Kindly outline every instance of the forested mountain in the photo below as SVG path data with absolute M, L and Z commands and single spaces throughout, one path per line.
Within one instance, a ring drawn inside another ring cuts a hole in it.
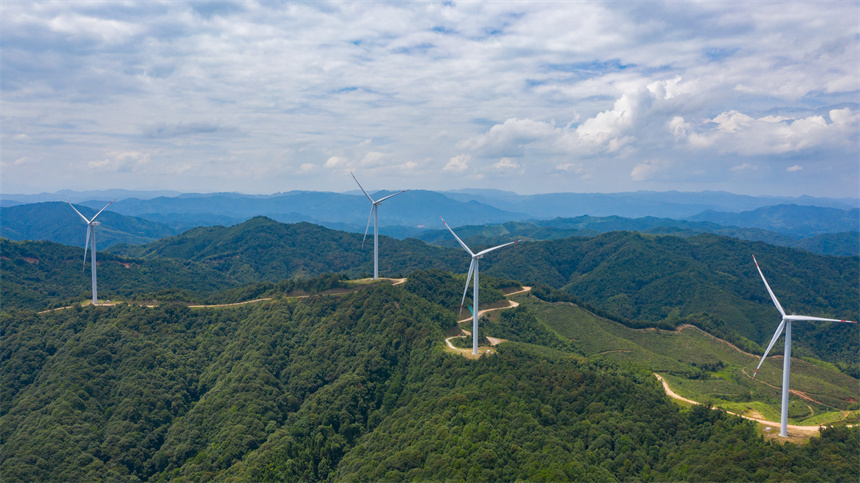
M 371 233 L 362 248 L 362 235 L 338 231 L 307 223 L 285 224 L 263 217 L 257 217 L 241 224 L 229 227 L 207 227 L 190 230 L 178 236 L 165 238 L 147 245 L 137 247 L 131 246 L 113 247 L 115 253 L 148 259 L 166 257 L 195 261 L 225 273 L 246 283 L 258 281 L 277 281 L 285 278 L 304 277 L 330 272 L 344 272 L 354 276 L 373 273 L 373 241 Z M 379 253 L 380 273 L 386 276 L 401 276 L 419 268 L 468 269 L 468 257 L 454 250 L 432 246 L 417 240 L 409 239 L 401 241 L 382 236 L 379 240 Z
M 792 204 L 780 205 L 763 207 L 755 210 L 736 213 L 706 211 L 690 218 L 694 221 L 706 221 L 726 225 L 757 228 L 773 231 L 793 236 L 805 237 L 827 233 L 850 232 L 860 232 L 860 209 L 845 210 L 833 208 L 810 206 L 800 206 Z
M 89 258 L 83 266 L 83 249 L 49 242 L 15 242 L 0 238 L 0 264 L 3 310 L 18 309 L 40 310 L 81 301 L 91 297 L 91 281 Z M 98 272 L 99 294 L 101 299 L 122 298 L 139 298 L 149 294 L 163 300 L 179 299 L 189 301 L 198 301 L 214 292 L 238 286 L 243 283 L 229 275 L 206 266 L 185 260 L 164 258 L 140 259 L 121 257 L 101 251 L 98 255 Z
M 755 253 L 774 290 L 787 310 L 826 317 L 857 319 L 858 315 L 860 264 L 857 257 L 825 257 L 790 249 L 710 235 L 699 235 L 683 238 L 613 231 L 589 238 L 575 238 L 523 243 L 487 255 L 482 273 L 532 284 L 551 286 L 630 325 L 675 327 L 693 316 L 704 329 L 744 344 L 740 337 L 752 341 L 752 350 L 769 342 L 777 316 L 751 260 Z M 236 226 L 200 228 L 139 247 L 119 246 L 112 248 L 129 259 L 100 255 L 99 287 L 106 297 L 124 297 L 161 290 L 186 291 L 186 297 L 207 298 L 216 290 L 257 282 L 307 277 L 333 272 L 355 277 L 367 276 L 372 270 L 372 245 L 361 248 L 361 235 L 336 231 L 305 223 L 287 225 L 260 217 Z M 71 249 L 56 257 L 64 263 L 57 274 L 51 262 L 32 264 L 24 260 L 55 257 L 38 251 L 53 245 L 10 244 L 4 241 L 3 251 L 15 246 L 17 256 L 4 255 L 4 290 L 27 302 L 21 306 L 39 308 L 63 302 L 74 296 L 84 299 L 89 291 L 88 274 L 81 271 L 80 252 Z M 380 237 L 380 273 L 384 276 L 405 276 L 417 269 L 436 268 L 463 274 L 468 270 L 468 258 L 461 249 L 431 246 L 415 239 L 399 240 Z M 857 366 L 860 336 L 857 325 L 795 324 L 796 347 L 820 359 Z M 167 267 L 179 266 L 174 275 Z M 476 251 L 487 245 L 471 245 Z
M 298 481 L 515 480 L 700 480 L 857 481 L 858 430 L 843 427 L 826 430 L 802 446 L 766 441 L 756 433 L 754 423 L 700 406 L 686 411 L 671 403 L 651 374 L 586 360 L 564 338 L 538 339 L 533 334 L 552 334 L 528 309 L 519 309 L 503 322 L 512 341 L 498 346 L 495 354 L 474 361 L 444 352 L 442 338 L 456 320 L 451 313 L 402 286 L 374 284 L 351 294 L 294 299 L 278 297 L 268 302 L 226 309 L 193 310 L 170 304 L 159 307 L 84 307 L 42 314 L 23 312 L 0 314 L 0 358 L 3 395 L 0 402 L 0 477 L 3 481 L 178 480 Z
M 716 326 L 711 331 L 721 327 L 763 345 L 769 341 L 779 319 L 753 263 L 752 255 L 756 256 L 771 286 L 785 309 L 791 313 L 813 314 L 823 317 L 857 319 L 860 290 L 856 282 L 860 277 L 860 257 L 825 257 L 786 248 L 710 235 L 699 235 L 687 238 L 620 232 L 613 232 L 590 238 L 573 238 L 515 245 L 486 269 L 486 273 L 531 283 L 543 283 L 557 288 L 607 312 L 629 320 L 653 324 L 662 321 L 672 326 L 689 316 L 704 316 Z M 820 358 L 831 361 L 842 360 L 857 365 L 860 351 L 860 333 L 858 324 L 834 324 L 794 324 L 794 337 Z
M 0 236 L 12 240 L 47 240 L 68 245 L 75 245 L 83 247 L 86 240 L 87 225 L 67 203 L 55 202 L 45 202 L 0 208 Z M 177 231 L 168 226 L 145 219 L 122 215 L 106 209 L 99 217 L 97 221 L 101 223 L 96 230 L 96 241 L 99 248 L 105 248 L 118 243 L 135 244 L 144 244 L 166 236 L 175 235 Z M 83 215 L 91 219 L 107 202 L 95 209 L 82 205 L 75 206 Z
M 839 256 L 856 256 L 860 255 L 860 232 L 844 232 L 842 233 L 830 233 L 812 236 L 798 241 L 796 247 L 813 253 L 834 255 Z

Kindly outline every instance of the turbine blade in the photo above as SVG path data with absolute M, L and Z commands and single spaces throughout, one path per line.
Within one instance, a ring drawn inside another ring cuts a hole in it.
M 486 249 L 476 254 L 476 256 L 480 256 L 500 248 L 520 242 L 521 240 L 515 240 L 517 241 L 507 243 L 494 247 Z
M 91 236 L 92 227 L 93 226 L 88 223 L 87 228 L 87 232 L 85 245 L 85 249 L 82 268 L 82 272 L 85 269 L 86 259 L 88 248 L 89 243 Z
M 357 180 L 357 179 L 352 172 L 350 173 L 358 185 L 359 187 L 365 195 L 371 202 L 371 203 L 375 203 L 375 202 L 370 196 L 363 188 Z
M 786 313 L 778 301 L 773 292 L 769 286 L 753 254 L 753 258 L 757 269 L 763 281 L 770 296 L 776 307 L 783 317 L 785 317 Z
M 377 208 L 376 204 L 372 205 L 366 228 L 366 229 L 362 243 L 362 250 L 366 239 L 370 224 L 373 217 L 374 212 Z
M 85 217 L 69 202 L 67 202 L 80 217 L 88 224 L 89 224 L 91 220 L 89 220 Z
M 448 229 L 463 248 L 473 257 L 475 256 L 475 255 L 469 248 L 454 232 L 441 216 L 440 217 L 440 218 Z
M 753 377 L 755 377 L 758 371 L 767 355 L 774 345 L 782 333 L 785 325 L 786 319 L 782 319 L 782 320 L 777 329 L 772 339 L 760 361 L 754 373 Z
M 468 273 L 466 282 L 462 299 L 459 313 L 462 314 L 462 309 L 464 305 L 465 299 L 468 289 L 471 278 L 474 271 L 474 268 L 476 261 L 475 259 L 472 259 Z
M 858 323 L 855 321 L 816 317 L 800 315 L 789 315 L 785 317 L 786 320 L 801 321 L 825 321 L 830 322 L 853 323 Z
M 406 192 L 409 191 L 408 188 L 407 190 L 403 190 L 399 192 L 389 195 L 380 199 L 375 202 L 375 204 L 378 204 L 385 200 L 386 200 L 392 197 Z
M 95 221 L 96 218 L 109 206 L 114 202 L 117 200 L 114 200 L 110 202 L 95 215 L 90 221 Z

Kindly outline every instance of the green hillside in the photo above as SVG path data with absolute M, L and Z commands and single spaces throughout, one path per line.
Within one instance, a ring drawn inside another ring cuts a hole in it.
M 688 322 L 755 352 L 763 350 L 779 320 L 751 260 L 755 253 L 773 289 L 788 311 L 826 317 L 858 319 L 860 258 L 820 256 L 796 250 L 711 235 L 700 235 L 684 238 L 625 232 L 612 232 L 588 238 L 575 238 L 523 243 L 487 255 L 481 274 L 551 286 L 630 326 L 672 328 Z M 166 290 L 173 299 L 205 301 L 220 289 L 306 278 L 334 272 L 353 278 L 367 277 L 372 269 L 372 245 L 361 246 L 361 235 L 332 230 L 308 223 L 284 224 L 265 218 L 256 218 L 236 226 L 199 228 L 142 246 L 113 246 L 112 251 L 130 258 L 100 254 L 100 287 L 105 298 L 125 298 Z M 88 273 L 82 272 L 75 251 L 23 242 L 17 245 L 3 242 L 0 247 L 4 252 L 18 246 L 4 257 L 4 293 L 11 294 L 9 307 L 45 308 L 89 297 Z M 796 354 L 832 362 L 855 376 L 860 376 L 860 328 L 856 325 L 805 323 L 795 324 Z M 461 249 L 432 246 L 414 239 L 400 240 L 380 237 L 380 273 L 384 276 L 407 276 L 415 270 L 432 268 L 465 274 L 469 261 Z M 48 247 L 62 251 L 62 256 L 42 253 Z M 52 263 L 53 258 L 64 261 L 56 268 Z M 32 259 L 47 259 L 46 263 L 32 263 Z M 472 247 L 477 250 L 487 245 L 477 244 Z
M 229 227 L 201 227 L 139 247 L 113 247 L 113 252 L 129 256 L 150 259 L 165 257 L 183 259 L 200 263 L 247 283 L 262 281 L 277 281 L 285 278 L 306 277 L 329 272 L 344 272 L 356 277 L 373 273 L 373 248 L 372 237 L 362 246 L 363 235 L 338 231 L 307 223 L 285 224 L 263 217 L 257 217 L 240 224 Z M 384 276 L 401 276 L 417 269 L 439 268 L 468 270 L 468 258 L 462 252 L 431 246 L 416 240 L 399 241 L 388 237 L 379 237 L 380 274 Z
M 658 324 L 669 327 L 694 319 L 705 320 L 716 330 L 733 333 L 765 346 L 779 322 L 779 315 L 770 300 L 752 260 L 753 253 L 786 311 L 826 317 L 857 320 L 860 289 L 856 282 L 860 277 L 860 260 L 856 257 L 826 257 L 757 242 L 747 242 L 711 235 L 682 238 L 622 232 L 613 232 L 586 239 L 572 238 L 536 243 L 517 244 L 487 268 L 486 272 L 530 283 L 543 283 L 557 288 L 592 306 L 643 327 Z M 794 324 L 794 338 L 808 355 L 834 362 L 843 361 L 853 366 L 855 376 L 860 352 L 860 326 L 856 324 L 820 323 Z
M 83 249 L 50 242 L 15 242 L 0 238 L 0 266 L 3 310 L 18 309 L 41 310 L 87 300 L 91 297 L 91 276 L 89 258 L 83 266 Z M 238 281 L 230 276 L 201 264 L 183 260 L 162 258 L 142 259 L 120 257 L 107 252 L 98 252 L 98 281 L 99 295 L 101 300 L 139 298 L 148 294 L 157 294 L 163 300 L 178 299 L 189 301 L 198 301 L 215 292 L 239 285 Z
M 660 374 L 667 379 L 678 394 L 697 401 L 707 401 L 738 413 L 757 412 L 772 421 L 779 421 L 782 368 L 782 357 L 768 357 L 755 379 L 751 378 L 761 356 L 751 354 L 691 326 L 684 326 L 679 330 L 633 329 L 595 315 L 575 305 L 566 303 L 546 304 L 533 298 L 519 297 L 520 301 L 533 311 L 538 319 L 567 339 L 592 360 L 610 360 L 623 366 L 635 365 Z M 791 369 L 791 388 L 806 395 L 806 401 L 793 396 L 789 424 L 814 425 L 821 421 L 844 419 L 844 411 L 857 411 L 857 390 L 860 381 L 840 372 L 834 366 L 812 359 L 807 361 L 794 357 Z
M 833 428 L 801 446 L 763 440 L 753 423 L 699 406 L 686 411 L 671 403 L 649 372 L 622 369 L 610 361 L 584 360 L 540 320 L 541 306 L 520 308 L 494 322 L 513 341 L 498 346 L 496 354 L 473 361 L 444 352 L 442 338 L 457 319 L 449 312 L 400 286 L 372 284 L 352 293 L 296 299 L 276 295 L 272 301 L 230 308 L 195 310 L 173 304 L 156 307 L 82 307 L 42 314 L 22 312 L 0 314 L 2 399 L 0 406 L 0 477 L 4 481 L 83 481 L 236 480 L 240 481 L 571 480 L 759 480 L 852 481 L 860 477 L 855 457 L 860 448 L 857 429 Z

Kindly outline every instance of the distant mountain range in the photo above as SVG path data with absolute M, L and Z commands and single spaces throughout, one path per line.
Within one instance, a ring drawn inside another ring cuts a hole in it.
M 754 210 L 762 207 L 783 204 L 789 204 L 847 209 L 860 208 L 860 199 L 838 199 L 807 197 L 775 197 L 738 195 L 722 191 L 680 192 L 676 191 L 660 192 L 643 191 L 616 193 L 559 193 L 524 195 L 498 190 L 461 190 L 445 192 L 447 196 L 462 201 L 475 201 L 509 211 L 527 213 L 533 218 L 575 217 L 583 215 L 600 216 L 618 216 L 636 218 L 648 216 L 681 219 L 693 216 L 705 211 L 736 212 Z
M 84 246 L 87 231 L 86 224 L 66 202 L 45 202 L 0 208 L 0 236 L 12 240 L 49 240 L 67 245 Z M 97 218 L 101 224 L 97 229 L 96 239 L 98 248 L 105 248 L 118 243 L 133 244 L 137 245 L 151 242 L 164 237 L 178 234 L 177 230 L 166 225 L 141 218 L 122 215 L 110 210 L 106 210 Z M 77 203 L 76 208 L 85 216 L 91 219 L 104 205 L 95 209 Z
M 749 211 L 764 207 L 785 204 L 834 208 L 848 210 L 860 207 L 860 198 L 842 199 L 802 196 L 796 197 L 748 196 L 719 191 L 687 192 L 654 192 L 646 191 L 615 193 L 558 193 L 523 195 L 507 191 L 474 189 L 437 192 L 449 199 L 467 203 L 472 201 L 506 212 L 524 214 L 526 218 L 574 217 L 583 215 L 600 216 L 618 216 L 635 218 L 649 216 L 680 219 L 690 217 L 708 210 L 723 212 Z M 80 192 L 65 190 L 55 193 L 44 193 L 36 195 L 14 194 L 0 194 L 1 206 L 51 201 L 70 201 L 74 202 L 112 200 L 157 200 L 148 208 L 134 207 L 129 203 L 128 212 L 119 210 L 122 214 L 138 215 L 145 213 L 205 213 L 248 218 L 253 216 L 296 212 L 325 221 L 341 221 L 358 225 L 363 224 L 348 217 L 342 221 L 328 217 L 329 205 L 333 203 L 337 211 L 346 208 L 338 202 L 351 199 L 363 199 L 359 191 L 344 193 L 296 191 L 266 195 L 251 195 L 235 193 L 180 193 L 173 191 L 145 191 L 113 190 Z M 321 203 L 317 213 L 286 206 L 281 203 L 291 201 L 300 207 L 304 202 L 301 197 L 309 197 L 310 203 L 317 203 L 326 198 L 332 199 Z M 217 201 L 209 207 L 201 206 L 196 200 L 234 200 L 234 205 L 223 205 Z M 176 203 L 166 204 L 164 198 L 176 198 Z M 408 226 L 413 223 L 385 222 Z M 413 190 L 410 196 L 427 191 Z M 247 205 L 243 200 L 256 200 Z M 404 202 L 400 199 L 391 207 Z M 462 224 L 479 222 L 475 219 Z M 520 219 L 510 217 L 501 221 Z M 450 213 L 436 213 L 446 216 Z
M 855 208 L 848 210 L 824 207 L 791 205 L 783 205 L 769 206 L 739 213 L 719 212 L 709 210 L 689 218 L 693 221 L 704 221 L 726 226 L 736 226 L 763 229 L 798 237 L 805 237 L 829 233 L 856 231 L 860 231 L 860 209 Z
M 438 218 L 441 213 L 468 243 L 499 243 L 516 239 L 549 240 L 573 236 L 591 236 L 612 231 L 632 231 L 685 237 L 701 233 L 708 233 L 806 250 L 821 254 L 844 256 L 860 255 L 859 209 L 846 210 L 815 206 L 781 205 L 737 213 L 707 211 L 685 220 L 653 217 L 627 218 L 618 216 L 561 218 L 547 220 L 527 219 L 525 214 L 501 210 L 474 200 L 457 201 L 435 192 L 417 191 L 406 193 L 381 206 L 381 234 L 401 239 L 411 237 L 435 244 L 456 246 Z M 312 192 L 294 192 L 288 194 L 266 197 L 249 197 L 235 194 L 189 195 L 116 201 L 102 216 L 98 233 L 99 247 L 108 247 L 117 243 L 142 244 L 200 226 L 232 226 L 250 219 L 255 210 L 268 213 L 269 218 L 285 223 L 307 222 L 338 230 L 364 234 L 370 205 L 363 196 Z M 84 246 L 84 232 L 78 218 L 66 203 L 48 202 L 0 208 L 0 236 L 15 240 L 48 240 L 70 245 Z M 105 205 L 99 200 L 77 205 L 90 216 Z

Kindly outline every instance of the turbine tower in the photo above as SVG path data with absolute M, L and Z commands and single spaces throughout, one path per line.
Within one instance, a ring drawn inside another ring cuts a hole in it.
M 94 220 L 114 201 L 111 201 L 91 219 L 84 217 L 70 202 L 69 204 L 73 209 L 87 224 L 87 231 L 82 270 L 85 268 L 86 258 L 88 247 L 92 240 L 91 261 L 92 283 L 92 301 L 93 305 L 97 305 L 97 275 L 96 252 L 95 229 L 100 223 Z
M 478 355 L 478 339 L 479 297 L 479 260 L 486 254 L 497 249 L 519 242 L 520 240 L 503 244 L 501 245 L 486 249 L 477 253 L 473 253 L 470 249 L 453 231 L 447 224 L 443 218 L 442 220 L 444 224 L 460 244 L 472 258 L 465 286 L 460 308 L 460 313 L 462 313 L 463 306 L 471 277 L 474 272 L 473 299 L 473 307 L 472 311 L 473 319 L 473 354 Z
M 378 280 L 378 206 L 384 201 L 392 197 L 410 190 L 404 190 L 387 196 L 375 201 L 363 188 L 352 173 L 350 173 L 362 191 L 372 204 L 372 206 L 366 229 L 362 243 L 362 249 L 366 239 L 371 220 L 373 218 L 374 228 L 374 271 L 373 280 Z
M 754 378 L 767 355 L 778 339 L 785 328 L 785 343 L 783 369 L 782 392 L 780 437 L 787 437 L 787 418 L 789 391 L 790 357 L 791 355 L 791 325 L 792 321 L 818 321 L 852 323 L 857 323 L 853 321 L 823 318 L 801 315 L 787 315 L 769 286 L 754 256 L 753 257 L 756 267 L 775 306 L 782 316 L 782 319 L 772 339 L 760 361 L 753 376 Z

